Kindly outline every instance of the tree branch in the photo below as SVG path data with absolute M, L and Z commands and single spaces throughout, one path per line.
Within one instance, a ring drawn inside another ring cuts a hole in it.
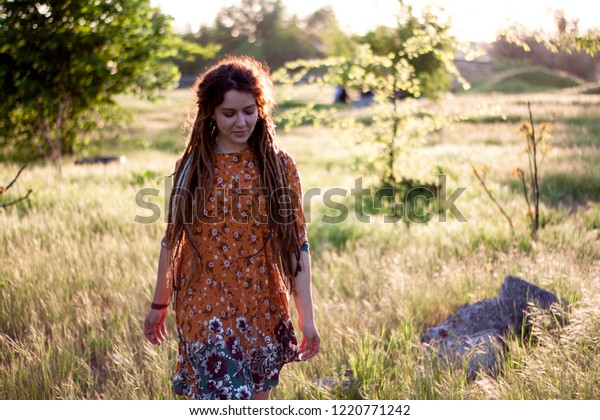
M 502 214 L 507 220 L 509 224 L 511 232 L 511 235 L 514 236 L 514 230 L 513 225 L 511 219 L 493 196 L 487 187 L 484 181 L 479 174 L 474 166 L 471 166 L 474 173 L 477 178 L 484 189 L 488 196 L 492 201 L 498 208 Z
M 533 161 L 533 170 L 531 174 L 532 182 L 534 205 L 534 211 L 535 209 L 533 225 L 534 230 L 535 234 L 539 228 L 539 201 L 540 197 L 539 188 L 538 172 L 537 151 L 537 143 L 534 128 L 534 122 L 532 113 L 531 108 L 531 104 L 528 100 L 528 106 L 531 128 L 531 143 L 532 145 L 531 158 Z M 531 164 L 530 166 L 530 172 L 531 170 Z
M 0 203 L 0 208 L 5 208 L 9 206 L 13 205 L 21 201 L 26 200 L 33 191 L 32 189 L 29 189 L 26 195 L 10 202 L 4 203 Z
M 12 187 L 24 169 L 25 169 L 26 165 L 23 165 L 19 170 L 12 181 L 9 183 L 7 187 L 1 186 L 0 187 L 0 196 L 4 194 L 6 191 Z M 0 208 L 5 208 L 9 206 L 13 205 L 19 202 L 27 199 L 32 192 L 33 190 L 32 189 L 28 189 L 28 191 L 26 195 L 12 201 L 4 203 L 0 203 Z
M 535 239 L 536 232 L 537 233 L 534 226 L 534 221 L 533 212 L 532 212 L 526 184 L 524 172 L 521 169 L 519 172 L 520 179 L 522 184 L 524 196 L 527 204 L 528 212 L 528 217 L 530 218 L 531 222 L 532 234 Z
M 23 165 L 19 170 L 14 179 L 9 183 L 7 187 L 4 187 L 6 188 L 0 186 L 0 195 L 12 187 L 12 186 L 16 181 L 20 175 L 23 170 L 25 169 L 26 165 Z

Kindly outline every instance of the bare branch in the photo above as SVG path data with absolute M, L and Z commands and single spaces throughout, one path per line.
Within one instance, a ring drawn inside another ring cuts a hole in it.
M 524 196 L 527 204 L 528 212 L 528 217 L 531 219 L 532 233 L 535 238 L 536 233 L 537 233 L 534 229 L 534 220 L 528 195 L 527 189 L 524 172 L 523 171 L 519 171 L 520 179 L 522 184 Z
M 531 127 L 531 138 L 527 138 L 531 143 L 531 150 L 528 150 L 530 165 L 530 175 L 532 183 L 533 196 L 534 212 L 532 219 L 532 224 L 534 235 L 535 236 L 539 228 L 539 201 L 540 197 L 539 186 L 538 168 L 537 155 L 537 142 L 534 127 L 534 122 L 531 108 L 531 104 L 528 100 L 528 108 Z M 533 163 L 533 168 L 531 167 Z
M 11 188 L 14 183 L 15 183 L 17 179 L 20 175 L 23 170 L 25 169 L 26 165 L 23 165 L 19 170 L 16 175 L 14 179 L 9 183 L 7 187 L 3 188 L 2 189 L 2 193 L 6 191 Z
M 19 170 L 13 180 L 9 183 L 7 187 L 1 186 L 0 187 L 0 195 L 4 194 L 7 190 L 11 188 L 18 178 L 24 169 L 25 169 L 26 165 L 23 165 Z M 28 189 L 28 191 L 26 195 L 12 201 L 4 203 L 0 203 L 0 208 L 5 208 L 9 206 L 13 205 L 28 198 L 30 194 L 31 194 L 33 190 L 32 189 Z
M 484 181 L 474 166 L 471 166 L 474 173 L 477 178 L 484 189 L 488 196 L 492 201 L 498 208 L 503 215 L 507 220 L 509 224 L 511 232 L 511 235 L 514 236 L 514 230 L 511 218 L 507 214 L 502 207 L 493 196 L 487 187 Z
M 2 203 L 0 203 L 0 208 L 5 208 L 9 206 L 13 205 L 21 201 L 26 200 L 33 191 L 32 189 L 29 189 L 26 195 L 14 200 L 10 202 Z

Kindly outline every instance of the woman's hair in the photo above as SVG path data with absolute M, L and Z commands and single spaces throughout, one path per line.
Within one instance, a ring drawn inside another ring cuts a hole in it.
M 269 242 L 289 291 L 294 291 L 293 279 L 300 269 L 300 246 L 294 221 L 293 203 L 298 201 L 281 196 L 292 194 L 279 150 L 275 143 L 275 126 L 272 115 L 274 104 L 273 87 L 268 67 L 250 57 L 226 57 L 200 76 L 194 86 L 198 109 L 184 153 L 173 174 L 176 187 L 171 194 L 166 238 L 169 255 L 169 276 L 173 293 L 177 292 L 178 282 L 175 277 L 181 258 L 184 239 L 191 246 L 196 256 L 195 260 L 200 260 L 200 254 L 189 224 L 196 221 L 195 216 L 203 213 L 212 188 L 212 180 L 217 129 L 213 117 L 216 107 L 222 103 L 226 92 L 233 90 L 252 94 L 256 101 L 258 117 L 254 130 L 248 141 L 257 158 L 261 190 L 268 193 L 267 207 L 269 235 L 264 244 Z M 296 264 L 291 263 L 291 251 L 296 256 Z

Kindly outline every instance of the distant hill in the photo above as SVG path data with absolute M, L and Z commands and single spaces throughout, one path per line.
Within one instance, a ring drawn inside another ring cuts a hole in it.
M 576 77 L 564 72 L 550 70 L 537 66 L 526 66 L 505 70 L 472 82 L 471 92 L 478 92 L 482 93 L 487 92 L 513 93 L 534 92 L 541 92 L 574 87 L 581 85 L 585 82 Z
M 464 80 L 470 83 L 492 75 L 494 74 L 494 69 L 491 57 L 487 53 L 488 45 L 484 43 L 470 43 L 468 50 L 464 49 L 457 50 L 454 61 L 456 68 Z M 457 80 L 453 80 L 453 89 L 461 90 Z M 468 57 L 475 51 L 483 52 L 472 59 Z

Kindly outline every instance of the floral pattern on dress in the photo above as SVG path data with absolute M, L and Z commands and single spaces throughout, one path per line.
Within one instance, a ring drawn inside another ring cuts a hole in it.
M 269 234 L 265 219 L 267 199 L 258 182 L 258 165 L 251 149 L 247 148 L 238 153 L 216 154 L 213 188 L 208 197 L 205 212 L 191 229 L 200 252 L 200 261 L 188 246 L 183 252 L 176 299 L 176 317 L 179 353 L 174 380 L 175 393 L 199 399 L 252 399 L 255 393 L 268 390 L 277 385 L 282 367 L 287 363 L 299 360 L 297 338 L 290 318 L 288 292 L 269 242 Z M 290 184 L 297 233 L 301 244 L 306 241 L 306 227 L 301 198 L 302 194 L 298 167 L 290 156 L 281 151 L 280 157 Z M 195 259 L 198 264 L 190 264 Z

